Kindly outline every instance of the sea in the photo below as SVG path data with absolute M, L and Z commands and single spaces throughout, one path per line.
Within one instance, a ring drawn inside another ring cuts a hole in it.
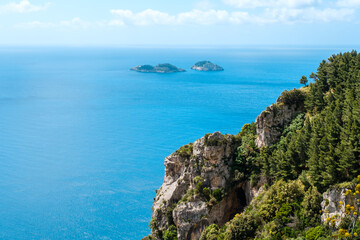
M 190 47 L 149 47 L 145 46 L 129 47 L 32 47 L 0 46 L 0 239 L 12 240 L 35 239 L 140 239 L 150 233 L 148 225 L 151 219 L 151 209 L 156 190 L 161 186 L 164 176 L 164 158 L 182 146 L 215 131 L 232 134 L 237 134 L 245 123 L 251 123 L 269 105 L 275 102 L 282 91 L 300 87 L 299 80 L 303 76 L 315 72 L 321 61 L 338 52 L 350 51 L 355 47 L 290 46 Z M 137 65 L 171 63 L 188 71 L 183 73 L 162 74 L 133 72 L 128 69 Z M 224 72 L 197 72 L 189 68 L 199 60 L 209 60 L 223 67 Z

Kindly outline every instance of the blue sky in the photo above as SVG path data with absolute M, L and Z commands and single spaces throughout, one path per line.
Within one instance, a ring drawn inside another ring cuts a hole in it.
M 0 0 L 0 44 L 5 45 L 175 45 L 248 45 L 252 44 L 281 45 L 359 45 L 360 37 L 360 0 L 193 0 L 167 0 L 58 0 Z

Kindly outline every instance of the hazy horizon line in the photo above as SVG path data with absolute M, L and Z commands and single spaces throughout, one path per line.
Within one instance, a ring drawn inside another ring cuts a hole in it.
M 232 48 L 262 47 L 280 48 L 278 49 L 290 48 L 297 48 L 295 49 L 304 48 L 308 49 L 311 48 L 317 49 L 340 48 L 345 48 L 349 47 L 354 49 L 360 47 L 360 44 L 304 44 L 284 44 L 278 43 L 280 44 L 200 44 L 138 44 L 0 44 L 0 48 L 10 47 L 19 48 L 34 47 L 38 48 L 45 47 L 43 48 L 54 47 L 65 47 L 74 48 L 72 47 L 81 48 L 130 48 L 157 48 L 161 49 L 172 48 L 198 48 L 196 49 L 217 48 L 221 49 Z

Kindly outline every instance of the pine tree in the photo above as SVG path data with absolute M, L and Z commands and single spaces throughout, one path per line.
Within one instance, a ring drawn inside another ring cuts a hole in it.
M 302 76 L 300 80 L 300 84 L 304 84 L 302 85 L 307 86 L 308 80 L 306 76 Z

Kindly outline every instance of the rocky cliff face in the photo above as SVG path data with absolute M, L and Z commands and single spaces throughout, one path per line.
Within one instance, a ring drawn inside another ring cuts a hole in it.
M 160 240 L 172 225 L 176 227 L 179 240 L 188 240 L 199 239 L 204 229 L 214 222 L 220 226 L 232 219 L 234 215 L 241 212 L 259 192 L 256 188 L 251 188 L 248 181 L 234 181 L 232 169 L 237 148 L 240 144 L 240 139 L 232 135 L 225 135 L 218 132 L 212 134 L 208 134 L 192 143 L 182 147 L 165 159 L 165 175 L 163 184 L 157 192 L 153 205 L 153 212 L 151 224 L 152 236 Z M 258 136 L 256 142 L 259 147 L 268 146 L 276 142 L 282 133 L 284 126 L 289 124 L 294 117 L 303 110 L 303 105 L 287 103 L 280 97 L 276 104 L 271 105 L 256 119 L 257 131 Z
M 299 113 L 304 111 L 304 107 L 303 104 L 299 105 L 294 103 L 286 103 L 281 97 L 277 99 L 277 103 L 270 106 L 264 111 L 256 118 L 257 134 L 258 136 L 256 140 L 256 144 L 258 148 L 270 146 L 279 140 L 279 136 L 280 137 L 285 126 L 289 124 L 294 117 Z
M 198 239 L 205 228 L 213 223 L 224 224 L 228 221 L 237 213 L 242 211 L 245 206 L 249 203 L 255 193 L 251 190 L 248 182 L 244 182 L 233 186 L 230 183 L 231 173 L 231 168 L 234 158 L 234 154 L 235 150 L 238 145 L 238 141 L 233 135 L 223 135 L 218 132 L 207 135 L 191 144 L 184 146 L 174 153 L 169 156 L 165 159 L 165 174 L 164 183 L 158 191 L 153 206 L 153 219 L 151 223 L 153 237 L 159 238 L 170 225 L 176 225 L 179 239 Z

